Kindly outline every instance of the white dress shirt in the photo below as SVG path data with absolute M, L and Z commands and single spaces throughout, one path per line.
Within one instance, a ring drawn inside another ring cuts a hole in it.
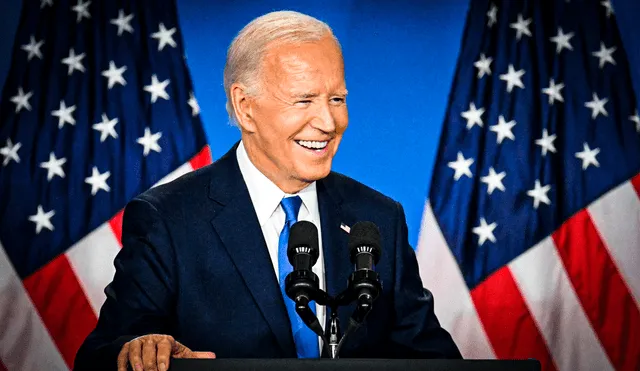
M 249 158 L 241 141 L 236 152 L 239 168 L 246 184 L 264 236 L 276 277 L 279 278 L 278 257 L 279 237 L 285 222 L 285 213 L 280 203 L 283 198 L 296 195 L 287 194 L 278 188 L 275 184 L 256 168 Z M 312 270 L 319 278 L 320 289 L 325 290 L 325 278 L 321 227 L 316 186 L 314 182 L 296 194 L 303 201 L 298 214 L 298 221 L 303 220 L 313 222 L 318 229 L 319 245 L 319 257 Z M 316 315 L 324 330 L 325 320 L 325 306 L 316 305 Z M 321 350 L 322 344 L 320 340 L 319 345 Z

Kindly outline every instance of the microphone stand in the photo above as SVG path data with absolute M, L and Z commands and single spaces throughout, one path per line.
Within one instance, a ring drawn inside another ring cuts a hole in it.
M 339 350 L 340 340 L 340 334 L 339 319 L 337 314 L 337 310 L 331 309 L 331 315 L 330 322 L 327 336 L 329 340 L 328 343 L 328 347 L 329 357 L 332 359 L 337 359 Z
M 330 296 L 326 291 L 319 289 L 318 279 L 316 275 L 309 271 L 293 271 L 286 277 L 285 284 L 287 295 L 296 301 L 296 311 L 306 325 L 320 337 L 328 348 L 329 358 L 334 359 L 339 358 L 339 352 L 347 336 L 362 326 L 366 317 L 371 310 L 373 302 L 382 290 L 382 284 L 379 279 L 378 273 L 372 270 L 359 270 L 350 275 L 347 288 L 335 297 Z M 324 334 L 317 317 L 309 307 L 311 301 L 329 308 L 331 313 L 329 325 Z M 350 319 L 347 329 L 344 334 L 340 335 L 340 323 L 338 315 L 338 307 L 350 305 L 354 300 L 358 303 Z

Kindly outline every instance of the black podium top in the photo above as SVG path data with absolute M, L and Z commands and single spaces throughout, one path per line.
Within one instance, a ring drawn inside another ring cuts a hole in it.
M 398 360 L 376 359 L 341 359 L 337 360 L 327 359 L 304 360 L 300 359 L 225 359 L 203 360 L 192 359 L 188 360 L 172 358 L 169 371 L 223 371 L 242 370 L 246 371 L 259 370 L 270 370 L 289 371 L 298 370 L 313 371 L 336 370 L 363 371 L 374 371 L 379 370 L 392 371 L 396 370 L 407 371 L 427 370 L 434 371 L 541 371 L 540 362 L 533 360 L 523 360 L 519 361 L 511 360 Z

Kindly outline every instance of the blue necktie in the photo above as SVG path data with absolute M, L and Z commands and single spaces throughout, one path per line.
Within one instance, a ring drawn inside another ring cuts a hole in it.
M 298 358 L 319 358 L 318 336 L 304 324 L 295 310 L 295 302 L 287 296 L 285 292 L 285 279 L 288 274 L 292 272 L 293 268 L 288 260 L 287 251 L 290 229 L 297 220 L 297 216 L 302 202 L 299 196 L 294 197 L 287 197 L 282 200 L 281 204 L 286 216 L 285 223 L 280 235 L 278 253 L 279 275 L 279 281 L 281 290 L 290 320 L 292 329 L 293 336 L 297 352 Z M 315 314 L 315 302 L 311 302 L 309 305 Z

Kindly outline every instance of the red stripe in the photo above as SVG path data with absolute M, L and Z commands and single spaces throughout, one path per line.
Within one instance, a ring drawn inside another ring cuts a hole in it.
M 615 369 L 620 370 L 640 370 L 640 313 L 637 306 L 601 238 L 587 211 L 583 210 L 571 218 L 552 235 L 556 246 L 572 284 L 588 318 L 603 347 Z
M 631 179 L 631 183 L 639 197 L 640 197 L 640 174 L 637 175 Z
M 510 270 L 505 266 L 493 274 L 471 291 L 471 296 L 481 321 L 497 357 L 501 359 L 522 359 L 533 358 L 539 360 L 544 371 L 556 370 L 551 354 L 524 301 Z
M 123 209 L 114 216 L 109 222 L 110 227 L 120 245 L 121 245 L 122 231 L 122 225 L 123 219 L 124 209 Z
M 86 337 L 93 329 L 97 323 L 97 319 L 90 305 L 66 256 L 62 254 L 37 272 L 24 280 L 24 285 L 49 332 L 67 365 L 71 368 L 77 351 Z
M 212 157 L 211 153 L 210 148 L 207 144 L 199 153 L 190 160 L 190 163 L 193 169 L 195 170 L 210 164 L 212 161 Z

